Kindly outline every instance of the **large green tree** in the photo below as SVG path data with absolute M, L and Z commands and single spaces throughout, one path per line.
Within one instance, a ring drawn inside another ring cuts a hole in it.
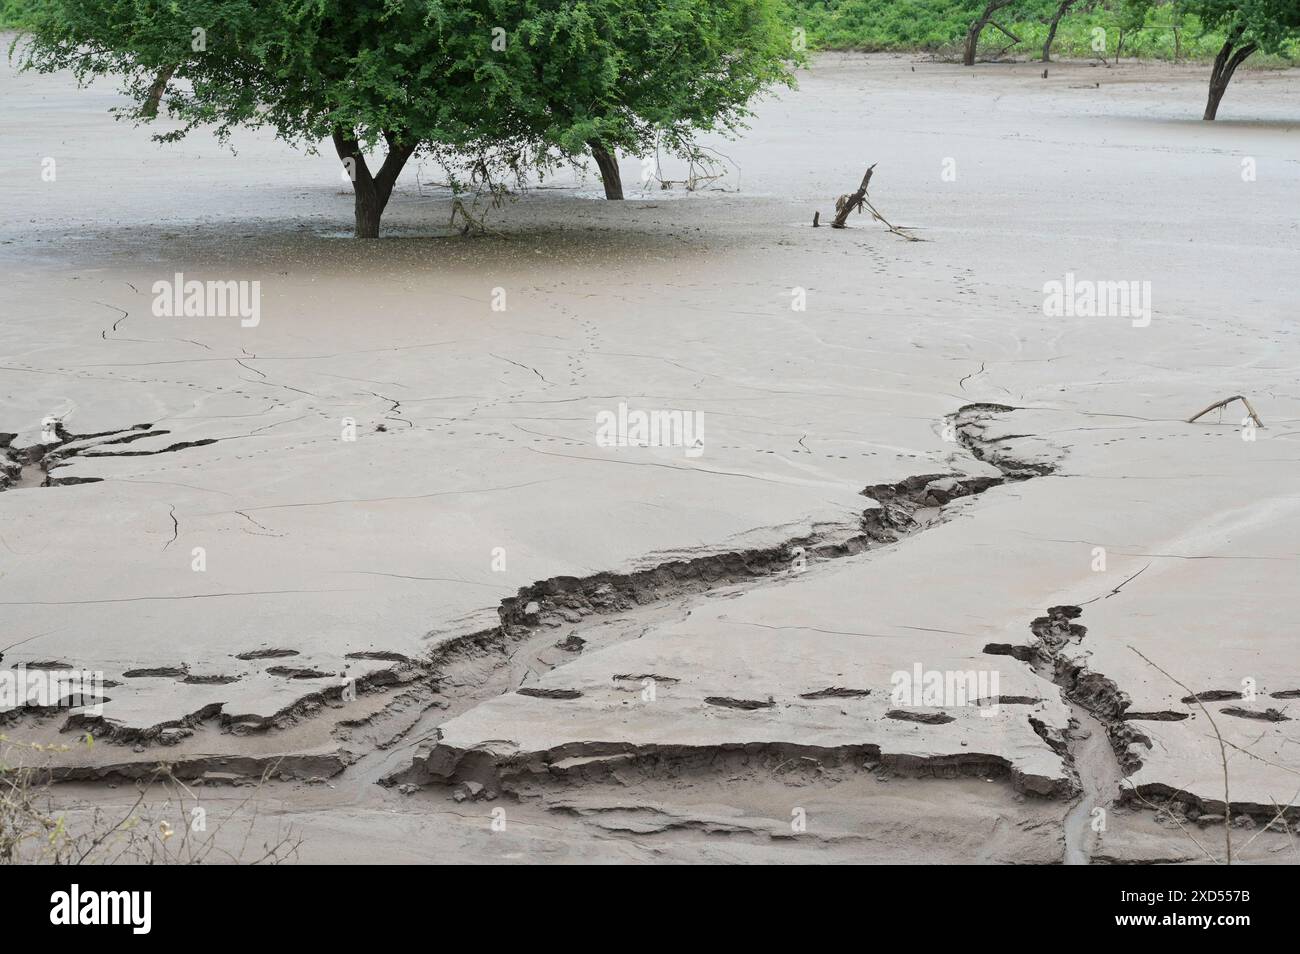
M 782 44 L 774 0 L 35 0 L 19 42 L 21 65 L 43 72 L 68 69 L 83 83 L 105 76 L 120 76 L 133 105 L 119 111 L 123 117 L 148 122 L 161 113 L 181 124 L 159 138 L 175 140 L 197 127 L 212 127 L 222 139 L 237 127 L 267 127 L 288 142 L 313 148 L 322 141 L 331 141 L 354 182 L 356 236 L 377 237 L 382 214 L 405 162 L 420 148 L 474 159 L 478 169 L 494 158 L 515 166 L 594 143 L 598 162 L 617 146 L 636 149 L 661 133 L 677 144 L 702 129 L 733 128 L 745 115 L 745 103 L 766 84 L 789 80 L 789 42 Z M 365 157 L 378 149 L 385 155 L 375 169 Z

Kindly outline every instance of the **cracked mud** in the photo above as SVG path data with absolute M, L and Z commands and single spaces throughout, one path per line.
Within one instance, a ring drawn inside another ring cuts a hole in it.
M 953 87 L 947 65 L 886 56 L 820 58 L 796 90 L 762 103 L 750 134 L 725 147 L 743 170 L 743 187 L 600 202 L 591 180 L 561 180 L 508 206 L 499 237 L 429 238 L 430 210 L 448 202 L 431 167 L 401 180 L 386 219 L 396 240 L 358 246 L 328 237 L 339 226 L 338 168 L 249 133 L 235 158 L 196 139 L 203 163 L 151 152 L 149 177 L 118 176 L 148 133 L 122 134 L 101 109 L 74 131 L 55 109 L 37 129 L 6 119 L 5 140 L 42 156 L 48 136 L 96 138 L 87 179 L 14 185 L 17 214 L 0 228 L 6 311 L 0 334 L 0 666 L 52 675 L 53 697 L 4 705 L 5 734 L 68 747 L 42 764 L 72 813 L 119 803 L 163 761 L 210 804 L 264 776 L 267 813 L 302 826 L 305 860 L 427 861 L 1204 863 L 1228 825 L 1250 830 L 1244 861 L 1292 863 L 1298 742 L 1296 433 L 1293 210 L 1298 173 L 1278 122 L 1300 81 L 1282 72 L 1251 93 L 1261 115 L 1239 125 L 1164 123 L 1169 105 L 1202 97 L 1199 73 L 1154 66 L 1136 83 L 1072 87 L 1090 68 L 1007 69 L 980 88 Z M 174 273 L 262 281 L 263 322 L 154 317 L 148 288 Z M 1117 318 L 1047 318 L 1043 282 L 1083 275 L 1151 278 L 1158 306 L 1149 328 Z M 857 174 L 863 154 L 884 149 L 874 185 L 928 241 L 907 244 L 864 223 L 834 233 L 805 224 Z M 595 421 L 620 407 L 702 413 L 703 448 L 607 446 L 594 441 Z M 790 130 L 828 127 L 872 88 L 872 127 L 820 144 L 814 165 Z M 1246 440 L 1233 411 L 1185 422 L 1213 398 L 1248 391 L 1268 426 Z M 4 74 L 7 99 L 25 108 L 73 95 L 53 78 Z M 158 181 L 196 178 L 224 212 L 209 222 Z M 936 186 L 939 141 L 964 129 L 959 181 Z M 71 708 L 62 672 L 102 673 L 92 704 Z M 1224 151 L 1257 154 L 1270 171 L 1245 191 Z M 1211 718 L 1230 751 L 1228 805 Z M 1213 268 L 1196 228 L 1215 221 Z M 496 286 L 510 295 L 505 313 L 489 307 Z M 791 310 L 791 288 L 807 291 L 807 310 Z M 1045 221 L 1041 195 L 1065 212 Z

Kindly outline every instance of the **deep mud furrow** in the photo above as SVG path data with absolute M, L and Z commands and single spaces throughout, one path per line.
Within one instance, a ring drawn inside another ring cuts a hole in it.
M 1071 711 L 1071 724 L 1064 734 L 1048 741 L 1062 753 L 1077 785 L 1079 797 L 1065 817 L 1065 864 L 1089 865 L 1099 828 L 1111 806 L 1118 800 L 1130 749 L 1126 741 L 1136 741 L 1136 734 L 1120 717 L 1130 701 L 1111 681 L 1068 659 L 1061 651 L 1083 639 L 1087 628 L 1076 622 L 1083 610 L 1076 606 L 1055 606 L 1029 626 L 1037 641 L 1035 645 L 1012 652 L 1009 647 L 989 645 L 985 652 L 1012 655 L 1031 665 L 1036 674 L 1058 686 Z
M 720 589 L 784 576 L 806 564 L 855 555 L 873 547 L 896 543 L 941 521 L 946 505 L 1008 482 L 1028 480 L 1051 472 L 1053 465 L 1013 459 L 1001 445 L 983 441 L 984 422 L 1013 408 L 981 404 L 961 408 L 947 420 L 957 443 L 973 457 L 998 469 L 999 476 L 948 472 L 917 475 L 892 484 L 871 485 L 861 492 L 875 503 L 863 511 L 858 527 L 816 531 L 771 547 L 728 552 L 669 562 L 627 573 L 602 572 L 585 577 L 560 576 L 536 582 L 501 601 L 498 626 L 442 643 L 424 661 L 394 660 L 393 668 L 370 676 L 358 689 L 388 690 L 398 681 L 403 687 L 381 710 L 363 719 L 337 723 L 333 735 L 342 741 L 359 742 L 372 754 L 438 740 L 437 725 L 570 660 L 585 648 L 597 649 L 639 636 L 645 629 L 621 620 L 628 612 L 672 612 L 682 599 Z M 206 724 L 220 732 L 264 731 L 323 714 L 331 691 L 306 698 L 272 719 L 249 721 L 221 711 L 195 713 L 192 718 L 146 730 L 124 730 L 102 720 L 68 726 L 111 741 L 150 746 Z M 860 746 L 867 762 L 904 775 L 1010 777 L 1016 789 L 1046 795 L 1064 795 L 1040 778 L 1022 778 L 1004 758 L 975 754 L 935 759 L 884 758 L 870 746 Z M 709 751 L 624 750 L 589 754 L 604 762 L 612 757 L 625 766 L 678 764 L 691 767 L 710 760 Z M 359 757 L 377 763 L 378 777 L 390 781 L 430 780 L 426 770 L 395 764 L 391 754 Z M 791 758 L 784 745 L 740 746 L 744 759 Z M 559 641 L 556 629 L 566 624 L 581 624 L 581 631 Z M 59 444 L 44 449 L 43 456 L 80 437 L 61 433 Z M 544 759 L 550 765 L 579 755 L 555 752 Z M 585 763 L 579 778 L 596 771 Z M 230 760 L 223 758 L 220 771 L 229 771 Z
M 437 743 L 437 726 L 500 694 L 520 688 L 519 676 L 559 667 L 585 649 L 601 648 L 641 635 L 644 627 L 620 626 L 618 616 L 636 609 L 639 614 L 719 589 L 787 575 L 797 566 L 855 555 L 875 546 L 895 543 L 938 522 L 944 505 L 1009 481 L 1025 480 L 1051 471 L 1050 465 L 1028 465 L 981 446 L 981 421 L 1011 409 L 1003 405 L 966 405 L 948 418 L 962 448 L 980 448 L 979 459 L 1000 469 L 1000 477 L 938 472 L 910 477 L 896 483 L 867 486 L 860 493 L 876 502 L 863 512 L 858 530 L 814 533 L 767 548 L 735 551 L 669 562 L 629 573 L 602 572 L 585 577 L 559 576 L 536 582 L 503 600 L 499 608 L 500 625 L 441 643 L 420 666 L 429 677 L 407 687 L 397 707 L 404 713 L 396 734 L 379 747 L 388 750 L 398 743 Z M 387 783 L 405 782 L 422 775 L 385 757 L 381 777 Z M 968 771 L 1007 775 L 1009 767 L 1001 760 L 969 763 Z M 585 636 L 575 633 L 557 642 L 555 631 L 565 623 L 582 625 Z M 365 720 L 374 729 L 390 720 L 385 712 Z M 411 706 L 418 707 L 423 715 L 410 719 Z M 1042 786 L 1026 781 L 1026 791 Z
M 520 796 L 535 788 L 570 787 L 615 781 L 622 785 L 638 782 L 668 782 L 695 775 L 714 775 L 724 770 L 732 781 L 769 773 L 773 768 L 797 759 L 815 763 L 821 770 L 834 769 L 847 773 L 865 772 L 913 778 L 1005 778 L 1016 792 L 1051 797 L 1065 796 L 1069 792 L 1047 780 L 1022 773 L 1009 760 L 995 755 L 979 753 L 921 756 L 882 752 L 877 744 L 822 746 L 783 742 L 740 742 L 694 746 L 605 742 L 573 742 L 542 751 L 533 751 L 506 758 L 484 750 L 463 751 L 440 745 L 429 746 L 411 765 L 382 779 L 384 784 L 455 785 L 469 784 L 493 797 L 503 794 Z
M 516 654 L 507 647 L 525 643 L 537 630 L 585 620 L 789 572 L 793 562 L 833 559 L 858 553 L 873 546 L 894 543 L 938 523 L 945 505 L 1004 483 L 1031 479 L 1051 472 L 1053 465 L 1013 459 L 1001 446 L 986 445 L 982 439 L 984 420 L 1014 409 L 1001 405 L 968 405 L 948 418 L 959 444 L 978 459 L 999 469 L 1000 476 L 936 473 L 917 475 L 893 484 L 867 486 L 861 493 L 877 503 L 862 514 L 860 532 L 837 540 L 813 537 L 789 541 L 771 549 L 722 554 L 666 564 L 630 574 L 603 573 L 583 578 L 559 577 L 533 584 L 501 604 L 501 628 L 463 640 L 440 650 L 454 666 L 442 671 L 442 680 L 457 685 L 455 709 L 465 711 L 505 690 L 499 681 L 490 680 L 477 689 L 471 680 L 448 675 L 457 668 L 452 657 L 474 651 L 459 664 L 480 665 L 484 653 L 498 653 L 502 667 Z M 494 780 L 488 777 L 481 754 L 471 754 L 468 763 L 460 764 L 462 753 L 445 750 L 434 727 L 429 749 L 412 765 L 386 777 L 389 782 L 471 781 L 497 789 L 506 774 L 519 777 L 549 773 L 555 777 L 557 764 L 579 760 L 584 778 L 592 771 L 590 759 L 604 762 L 612 758 L 625 769 L 675 765 L 694 766 L 722 748 L 695 752 L 688 747 L 584 746 L 581 753 L 569 750 L 530 754 L 513 765 L 496 764 Z M 1001 757 L 976 754 L 945 758 L 882 757 L 876 746 L 863 746 L 874 766 L 888 762 L 889 771 L 910 775 L 1010 777 L 1016 790 L 1054 796 L 1065 794 L 1048 780 L 1023 776 Z M 775 744 L 737 746 L 749 758 L 779 757 L 788 746 Z M 705 704 L 742 709 L 767 707 L 765 700 L 734 700 L 718 697 Z M 453 716 L 448 710 L 439 723 Z
M 1152 749 L 1153 741 L 1135 724 L 1142 721 L 1182 721 L 1188 714 L 1175 712 L 1134 712 L 1131 699 L 1112 679 L 1092 671 L 1068 650 L 1082 641 L 1088 629 L 1080 623 L 1081 606 L 1052 606 L 1045 616 L 1034 619 L 1030 628 L 1037 641 L 1026 645 L 988 644 L 985 653 L 1007 655 L 1029 664 L 1037 674 L 1057 685 L 1072 714 L 1072 726 L 1059 738 L 1043 731 L 1039 734 L 1063 755 L 1079 790 L 1079 798 L 1065 818 L 1065 864 L 1090 864 L 1110 808 L 1120 805 L 1145 811 L 1171 812 L 1191 818 L 1248 816 L 1260 825 L 1270 825 L 1278 811 L 1277 806 L 1233 800 L 1226 813 L 1223 801 L 1205 800 L 1193 794 L 1158 783 L 1126 785 L 1125 780 L 1142 766 L 1142 751 Z M 1219 701 L 1241 696 L 1236 691 L 1209 691 L 1200 695 L 1203 701 Z M 1293 807 L 1282 813 L 1290 821 L 1300 816 L 1300 811 Z M 1194 704 L 1196 696 L 1182 699 L 1183 704 Z
M 501 603 L 502 630 L 577 623 L 589 615 L 615 613 L 656 602 L 791 571 L 792 566 L 855 555 L 873 546 L 894 543 L 933 524 L 946 504 L 1008 482 L 1028 479 L 1052 472 L 1052 464 L 1011 459 L 1005 452 L 981 442 L 981 422 L 995 414 L 1015 410 L 1003 405 L 975 404 L 962 407 L 949 418 L 959 444 L 979 460 L 1001 470 L 1001 476 L 980 476 L 950 472 L 915 475 L 897 483 L 867 486 L 860 492 L 877 503 L 863 512 L 857 532 L 811 535 L 767 548 L 716 554 L 683 561 L 673 561 L 628 574 L 600 573 L 580 578 L 561 576 L 534 583 Z

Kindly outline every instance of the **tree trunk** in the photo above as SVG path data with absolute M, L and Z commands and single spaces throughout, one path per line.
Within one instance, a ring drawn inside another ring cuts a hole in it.
M 415 145 L 402 142 L 399 135 L 385 131 L 384 135 L 388 146 L 388 151 L 380 170 L 372 176 L 365 161 L 359 142 L 350 131 L 334 129 L 333 140 L 338 154 L 348 170 L 354 190 L 355 208 L 355 238 L 378 238 L 382 216 L 400 171 L 415 150 Z
M 977 45 L 980 35 L 985 26 L 990 22 L 995 12 L 1010 5 L 1015 0 L 989 0 L 980 17 L 972 24 L 967 36 L 963 61 L 964 65 L 971 66 L 975 65 Z
M 979 36 L 988 20 L 982 18 L 973 24 L 968 32 L 963 59 L 963 64 L 967 66 L 974 66 L 976 59 L 976 50 Z
M 1062 0 L 1050 23 L 1042 54 L 1042 63 L 1050 62 L 1050 52 L 1061 20 L 1077 0 Z
M 1220 102 L 1237 67 L 1258 48 L 1254 41 L 1233 49 L 1240 38 L 1240 32 L 1230 35 L 1216 57 L 1212 71 L 1206 108 L 1203 116 L 1204 120 L 1211 121 L 1215 119 Z
M 384 205 L 380 200 L 373 180 L 363 184 L 359 178 L 354 184 L 354 238 L 379 238 L 380 226 Z
M 157 116 L 163 94 L 176 69 L 175 64 L 161 69 L 152 85 L 145 102 L 142 107 L 142 115 L 151 119 Z
M 607 200 L 624 200 L 619 167 L 616 157 L 598 140 L 590 140 L 588 144 L 598 167 L 602 180 Z

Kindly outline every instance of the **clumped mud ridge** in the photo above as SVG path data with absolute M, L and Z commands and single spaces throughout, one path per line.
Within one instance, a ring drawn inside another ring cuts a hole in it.
M 447 673 L 458 663 L 499 655 L 505 661 L 514 647 L 562 625 L 615 614 L 646 605 L 790 572 L 792 561 L 801 557 L 811 562 L 857 555 L 872 546 L 893 543 L 932 524 L 945 504 L 1011 480 L 1022 480 L 1043 473 L 990 452 L 988 459 L 1006 475 L 1000 478 L 951 473 L 914 476 L 897 483 L 866 487 L 861 493 L 877 502 L 862 513 L 860 529 L 856 532 L 799 537 L 770 548 L 721 553 L 683 561 L 673 561 L 626 574 L 602 572 L 585 577 L 560 576 L 537 582 L 501 602 L 499 626 L 442 643 L 425 664 L 436 685 L 457 681 Z M 963 447 L 979 446 L 979 422 L 992 414 L 1011 409 L 996 405 L 971 405 L 960 409 L 951 419 Z M 580 651 L 584 640 L 579 636 L 569 636 L 571 650 Z M 832 695 L 855 695 L 860 691 L 829 688 L 825 691 Z M 476 699 L 487 699 L 501 690 L 486 686 Z
M 950 473 L 934 473 L 910 477 L 895 484 L 870 485 L 860 492 L 878 504 L 864 511 L 858 532 L 795 538 L 774 547 L 716 554 L 684 561 L 672 561 L 627 574 L 601 573 L 581 578 L 562 576 L 534 583 L 501 603 L 502 630 L 575 623 L 590 615 L 622 612 L 629 608 L 789 571 L 792 560 L 802 556 L 809 562 L 852 556 L 875 544 L 891 543 L 928 525 L 941 507 L 959 498 L 975 495 L 1007 481 L 1024 480 L 1050 471 L 1050 465 L 1012 461 L 993 450 L 985 451 L 978 442 L 979 421 L 991 414 L 1013 409 L 998 405 L 968 405 L 951 417 L 962 447 L 981 450 L 977 458 L 1003 470 L 1002 478 Z
M 994 655 L 1007 655 L 1029 664 L 1042 675 L 1058 685 L 1067 699 L 1080 705 L 1106 725 L 1116 753 L 1126 771 L 1131 772 L 1142 764 L 1129 748 L 1134 742 L 1150 746 L 1150 740 L 1124 721 L 1125 713 L 1132 701 L 1113 681 L 1089 670 L 1084 665 L 1061 652 L 1066 647 L 1078 644 L 1086 634 L 1086 627 L 1074 621 L 1083 614 L 1079 606 L 1055 606 L 1048 609 L 1047 614 L 1032 621 L 1029 627 L 1037 642 L 1029 645 L 992 643 L 985 646 L 984 652 Z
M 561 577 L 536 583 L 501 603 L 501 627 L 442 646 L 434 666 L 436 684 L 460 686 L 446 714 L 457 714 L 503 690 L 497 683 L 466 694 L 462 679 L 452 675 L 446 664 L 500 652 L 503 666 L 513 650 L 549 628 L 790 571 L 791 559 L 824 560 L 850 556 L 874 546 L 893 544 L 938 522 L 947 504 L 1009 482 L 1027 480 L 1053 472 L 1051 463 L 1016 460 L 1006 449 L 983 442 L 983 421 L 1014 409 L 1003 405 L 978 404 L 962 407 L 948 419 L 960 446 L 1001 471 L 1001 477 L 939 472 L 915 476 L 893 484 L 871 485 L 861 492 L 877 503 L 863 512 L 859 533 L 831 540 L 815 535 L 768 549 L 728 553 L 666 564 L 628 574 L 603 573 L 583 578 Z M 583 783 L 606 777 L 615 769 L 648 778 L 675 777 L 702 771 L 762 771 L 794 759 L 811 759 L 830 769 L 879 771 L 914 777 L 1007 777 L 1016 791 L 1052 797 L 1069 796 L 1073 790 L 1043 779 L 1026 777 L 1000 757 L 978 753 L 926 758 L 882 753 L 874 744 L 828 750 L 780 743 L 755 743 L 732 746 L 635 746 L 616 743 L 580 743 L 506 760 L 483 752 L 464 752 L 441 744 L 436 729 L 430 744 L 411 766 L 386 777 L 387 784 L 470 784 L 490 797 L 541 781 L 563 784 Z M 774 700 L 707 697 L 704 704 L 741 711 L 771 708 Z M 887 718 L 937 725 L 953 721 L 951 716 L 892 710 Z M 833 687 L 805 694 L 804 699 L 868 696 L 869 690 Z M 572 693 L 522 689 L 524 695 L 572 699 Z
M 669 562 L 627 573 L 604 572 L 581 578 L 564 576 L 538 581 L 501 602 L 499 626 L 443 643 L 424 661 L 384 652 L 353 653 L 350 657 L 391 661 L 394 666 L 369 674 L 354 685 L 359 693 L 401 688 L 383 712 L 359 722 L 342 722 L 333 734 L 347 740 L 358 727 L 388 722 L 388 709 L 434 711 L 441 722 L 509 689 L 539 698 L 571 699 L 580 692 L 513 686 L 501 680 L 512 658 L 524 649 L 547 644 L 554 629 L 789 572 L 794 559 L 812 562 L 852 556 L 875 546 L 894 544 L 940 521 L 945 505 L 1004 483 L 1029 479 L 1051 472 L 1051 465 L 1017 460 L 981 440 L 982 421 L 1013 408 L 984 404 L 965 406 L 949 418 L 960 447 L 999 469 L 1001 477 L 934 472 L 862 489 L 875 504 L 864 510 L 857 531 L 815 532 L 774 546 Z M 923 759 L 885 755 L 872 745 L 830 752 L 774 743 L 713 750 L 661 747 L 578 746 L 547 753 L 543 764 L 498 766 L 490 773 L 481 754 L 438 769 L 436 756 L 389 775 L 387 783 L 477 781 L 496 793 L 515 774 L 556 776 L 555 764 L 570 758 L 616 759 L 625 768 L 635 763 L 643 772 L 690 771 L 722 760 L 775 764 L 794 758 L 916 776 L 1007 775 L 1018 790 L 1057 797 L 1069 793 L 1020 776 L 1002 759 L 983 755 Z M 143 728 L 122 727 L 101 716 L 73 715 L 61 726 L 64 732 L 92 733 L 99 742 L 142 747 L 175 745 L 204 727 L 236 735 L 283 729 L 321 714 L 338 701 L 343 687 L 331 686 L 307 694 L 269 717 L 230 712 L 220 703 L 207 705 L 183 718 Z M 97 438 L 112 438 L 95 445 L 126 443 L 160 433 L 143 424 L 122 432 L 73 436 L 58 426 L 59 441 L 9 454 L 39 464 L 47 474 L 63 459 L 86 449 L 64 450 L 67 444 Z M 174 760 L 177 777 L 238 776 L 241 766 L 258 775 L 270 764 L 267 759 L 215 757 Z M 336 774 L 346 763 L 326 758 L 288 758 L 274 764 L 290 778 Z M 139 777 L 147 762 L 60 773 L 63 778 Z M 136 675 L 169 676 L 183 682 L 226 683 L 234 677 L 191 675 L 185 666 L 132 671 Z M 771 707 L 772 700 L 709 697 L 707 705 L 743 711 Z M 870 691 L 832 686 L 806 695 L 809 699 L 864 696 Z M 951 721 L 950 716 L 893 711 L 888 717 L 936 725 Z M 236 654 L 240 660 L 291 658 L 293 650 L 262 649 Z M 274 668 L 286 678 L 315 678 L 329 674 L 283 664 Z M 565 652 L 581 653 L 585 640 L 576 633 L 556 645 Z M 400 730 L 379 744 L 384 749 L 398 742 L 413 726 L 399 717 Z M 585 781 L 601 773 L 585 763 L 579 775 Z
M 1072 724 L 1063 736 L 1035 723 L 1041 737 L 1065 758 L 1080 797 L 1066 820 L 1067 863 L 1087 864 L 1091 855 L 1087 825 L 1091 810 L 1119 805 L 1134 810 L 1172 812 L 1189 819 L 1221 817 L 1225 809 L 1222 800 L 1207 800 L 1160 783 L 1122 784 L 1143 766 L 1142 752 L 1151 750 L 1153 742 L 1135 722 L 1175 722 L 1189 719 L 1188 711 L 1134 711 L 1131 698 L 1110 678 L 1090 670 L 1084 662 L 1066 651 L 1084 640 L 1088 628 L 1077 621 L 1084 614 L 1081 606 L 1063 605 L 1048 608 L 1047 614 L 1032 621 L 1030 628 L 1037 642 L 1026 646 L 989 644 L 984 652 L 1013 657 L 1030 664 L 1036 672 L 1058 685 L 1073 711 Z M 1229 814 L 1268 826 L 1278 814 L 1278 806 L 1233 799 Z M 1288 717 L 1278 709 L 1249 710 L 1225 706 L 1218 714 L 1267 722 L 1285 721 Z M 1184 705 L 1243 698 L 1236 690 L 1210 690 L 1180 699 Z M 1300 808 L 1283 807 L 1282 817 L 1292 822 L 1300 817 Z
M 350 653 L 349 658 L 393 663 L 356 681 L 357 693 L 397 692 L 371 717 L 336 722 L 332 735 L 345 743 L 365 729 L 375 752 L 409 741 L 424 743 L 411 761 L 375 779 L 386 786 L 450 786 L 459 797 L 523 797 L 538 789 L 729 774 L 781 773 L 788 780 L 824 780 L 860 772 L 921 778 L 999 777 L 1023 794 L 1077 800 L 1066 821 L 1066 861 L 1085 864 L 1091 856 L 1086 825 L 1091 810 L 1137 799 L 1135 792 L 1119 792 L 1118 780 L 1141 766 L 1138 752 L 1152 743 L 1130 720 L 1184 719 L 1185 713 L 1132 713 L 1130 698 L 1111 680 L 1090 670 L 1066 651 L 1085 637 L 1080 606 L 1055 606 L 1029 624 L 1034 644 L 987 644 L 985 653 L 1015 657 L 1057 685 L 1075 712 L 1071 727 L 1063 733 L 1029 716 L 1031 727 L 1066 764 L 1071 779 L 1065 784 L 1025 776 L 1002 757 L 976 753 L 925 758 L 884 753 L 874 744 L 823 747 L 772 742 L 692 747 L 584 742 L 514 757 L 443 746 L 437 725 L 505 691 L 554 701 L 579 698 L 579 690 L 514 686 L 508 673 L 515 657 L 548 645 L 576 658 L 588 640 L 577 631 L 558 641 L 553 632 L 566 624 L 583 626 L 630 611 L 785 574 L 796 559 L 808 563 L 852 556 L 874 547 L 895 544 L 942 521 L 945 506 L 997 486 L 1052 474 L 1052 462 L 1018 459 L 1005 447 L 1010 438 L 985 440 L 985 423 L 1016 409 L 995 403 L 966 405 L 948 418 L 957 443 L 976 460 L 996 467 L 1000 476 L 940 472 L 863 488 L 862 495 L 872 500 L 856 530 L 818 530 L 775 546 L 676 560 L 625 573 L 603 572 L 584 577 L 561 576 L 535 582 L 500 602 L 498 626 L 442 643 L 424 660 L 384 651 Z M 173 746 L 204 728 L 237 735 L 286 729 L 307 719 L 328 718 L 344 689 L 334 685 L 309 693 L 269 717 L 230 712 L 217 702 L 180 719 L 133 730 L 97 716 L 74 715 L 61 726 L 64 732 L 92 733 L 99 742 L 144 748 Z M 175 777 L 215 782 L 257 778 L 271 770 L 282 778 L 319 780 L 343 773 L 360 755 L 338 754 L 255 756 L 184 756 L 168 760 Z M 64 459 L 132 452 L 89 450 L 165 434 L 142 424 L 124 431 L 74 436 L 58 426 L 58 441 L 21 449 L 11 448 L 12 435 L 0 435 L 6 461 L 3 482 L 9 486 L 31 486 L 31 468 L 40 468 L 43 487 L 65 482 L 51 474 Z M 155 763 L 145 760 L 61 770 L 55 776 L 66 781 L 147 778 Z M 133 670 L 125 676 L 172 677 L 183 683 L 226 684 L 239 677 L 192 673 L 182 666 Z M 709 696 L 704 705 L 743 712 L 771 708 L 775 700 Z M 951 723 L 951 715 L 892 709 L 885 718 L 927 725 Z M 834 686 L 802 694 L 803 699 L 862 698 L 871 690 Z M 1206 812 L 1196 799 L 1155 786 L 1140 793 Z M 314 679 L 331 674 L 283 663 L 266 671 L 291 679 Z M 271 648 L 237 653 L 239 660 L 290 659 L 297 651 Z M 30 710 L 7 713 L 5 723 L 25 716 L 56 719 L 58 712 Z M 628 673 L 615 679 L 677 681 L 654 673 Z M 1241 698 L 1238 692 L 1206 692 L 1202 699 Z M 1003 697 L 1002 704 L 1037 703 L 1032 697 Z M 1267 720 L 1271 714 L 1242 711 L 1242 717 Z M 167 448 L 159 453 L 212 442 L 199 441 Z M 67 445 L 99 438 L 97 443 L 71 449 Z
M 719 773 L 751 776 L 796 762 L 816 764 L 820 776 L 866 771 L 904 776 L 954 778 L 962 775 L 1005 778 L 1021 793 L 1076 800 L 1066 822 L 1066 863 L 1088 864 L 1094 851 L 1089 825 L 1096 809 L 1124 805 L 1146 808 L 1137 794 L 1177 801 L 1177 794 L 1146 786 L 1140 793 L 1122 789 L 1122 779 L 1141 766 L 1140 752 L 1153 743 L 1130 721 L 1160 716 L 1128 712 L 1132 701 L 1110 678 L 1092 671 L 1066 651 L 1085 637 L 1079 606 L 1055 606 L 1028 624 L 1036 642 L 1024 646 L 986 645 L 985 652 L 1013 656 L 1058 686 L 1073 710 L 1072 725 L 1063 733 L 1029 717 L 1035 732 L 1063 758 L 1072 780 L 1063 786 L 1025 778 L 998 758 L 982 755 L 922 759 L 882 754 L 877 745 L 848 746 L 831 749 L 773 743 L 726 746 L 639 746 L 615 743 L 574 743 L 543 752 L 510 757 L 444 746 L 436 729 L 412 765 L 385 777 L 385 784 L 452 785 L 477 797 L 522 796 L 540 786 L 578 786 L 606 781 L 661 780 Z M 485 652 L 503 652 L 546 628 L 782 572 L 794 553 L 811 559 L 832 559 L 900 540 L 933 524 L 946 504 L 1008 482 L 1028 480 L 1054 472 L 1051 462 L 1016 459 L 1001 442 L 984 441 L 983 421 L 1014 410 L 1010 406 L 982 404 L 964 407 L 951 417 L 959 443 L 977 459 L 1001 470 L 1000 478 L 930 473 L 862 490 L 878 504 L 863 513 L 861 534 L 829 544 L 815 537 L 790 541 L 783 547 L 674 563 L 627 575 L 608 574 L 541 581 L 502 603 L 500 629 L 471 641 Z M 744 711 L 771 707 L 773 700 L 708 697 L 705 704 Z M 885 717 L 934 724 L 952 721 L 947 715 L 891 710 Z M 855 697 L 870 691 L 830 686 L 804 698 Z M 488 696 L 473 693 L 448 707 L 450 713 L 464 711 Z M 521 690 L 535 696 L 570 698 L 577 692 Z M 1038 701 L 1008 697 L 1004 704 Z M 1205 811 L 1190 798 L 1183 807 Z

